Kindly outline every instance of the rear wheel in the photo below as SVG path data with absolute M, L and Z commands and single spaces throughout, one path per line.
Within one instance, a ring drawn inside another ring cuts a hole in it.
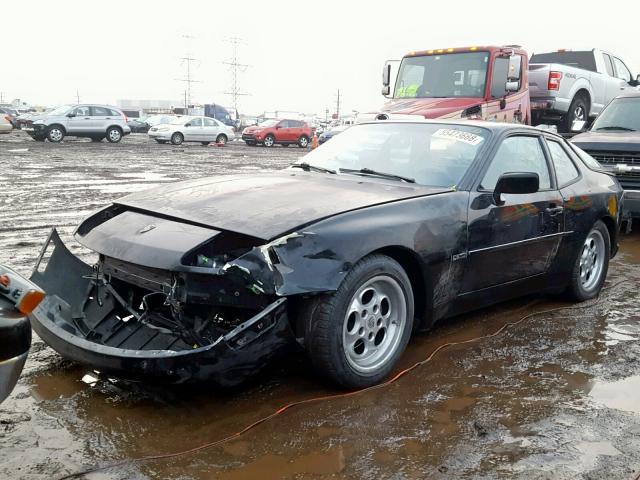
M 406 347 L 413 327 L 414 299 L 410 282 L 404 270 L 395 260 L 383 255 L 371 255 L 358 262 L 350 271 L 335 293 L 316 298 L 312 307 L 305 310 L 310 313 L 305 329 L 305 345 L 314 366 L 319 373 L 347 388 L 363 388 L 380 382 L 389 374 Z
M 272 135 L 270 134 L 266 136 L 263 142 L 264 146 L 267 147 L 272 147 L 275 143 L 275 137 Z
M 106 136 L 107 140 L 111 143 L 119 143 L 122 138 L 122 130 L 118 127 L 109 127 L 111 128 L 107 129 Z
M 219 144 L 226 144 L 228 140 L 227 136 L 223 134 L 219 134 L 216 139 L 216 143 Z
M 309 139 L 308 137 L 303 135 L 303 136 L 300 137 L 298 141 L 298 146 L 301 148 L 307 148 L 309 144 Z
M 184 136 L 179 132 L 175 132 L 171 137 L 171 143 L 174 145 L 180 145 L 182 144 L 184 140 Z
M 611 251 L 609 231 L 602 221 L 597 221 L 587 236 L 576 258 L 572 272 L 568 289 L 569 295 L 575 300 L 580 301 L 584 301 L 595 297 L 599 294 L 607 275 Z
M 57 143 L 61 142 L 65 135 L 64 129 L 62 127 L 57 125 L 53 125 L 48 128 L 47 133 L 47 138 L 50 142 Z
M 211 143 L 209 142 L 202 142 L 201 143 L 203 146 L 207 146 Z
M 589 107 L 587 98 L 582 93 L 575 96 L 570 105 L 569 110 L 560 123 L 559 130 L 562 133 L 567 133 L 572 131 L 571 129 L 574 121 L 583 121 L 587 122 L 588 120 Z

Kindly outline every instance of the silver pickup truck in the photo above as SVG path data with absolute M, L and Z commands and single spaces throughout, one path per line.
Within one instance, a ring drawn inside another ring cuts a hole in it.
M 574 121 L 579 120 L 589 121 L 598 115 L 605 105 L 624 91 L 637 89 L 640 77 L 634 77 L 629 69 L 621 59 L 610 53 L 594 49 L 589 51 L 560 50 L 555 52 L 532 54 L 529 64 L 529 83 L 533 124 L 548 123 L 557 123 L 559 132 L 569 132 Z

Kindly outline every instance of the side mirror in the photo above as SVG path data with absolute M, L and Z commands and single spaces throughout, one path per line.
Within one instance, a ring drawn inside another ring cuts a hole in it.
M 190 127 L 193 125 L 191 123 L 187 123 L 183 125 L 186 127 Z
M 69 118 L 72 118 L 76 116 L 77 115 L 73 112 L 70 112 L 65 115 Z
M 528 194 L 537 192 L 539 189 L 539 177 L 537 173 L 529 172 L 508 172 L 501 175 L 495 187 L 493 194 L 493 200 L 496 205 L 501 205 L 505 202 L 500 198 L 502 193 L 515 194 Z
M 383 68 L 382 79 L 382 95 L 386 96 L 390 94 L 390 85 L 391 69 L 391 65 L 390 63 L 386 63 Z
M 520 86 L 520 82 L 518 81 L 507 81 L 505 85 L 505 88 L 506 92 L 516 92 L 518 91 Z
M 275 128 L 278 129 L 282 128 L 282 126 L 280 125 L 276 125 Z
M 574 120 L 574 121 L 571 126 L 571 132 L 581 132 L 583 131 L 586 124 L 586 121 L 582 120 Z

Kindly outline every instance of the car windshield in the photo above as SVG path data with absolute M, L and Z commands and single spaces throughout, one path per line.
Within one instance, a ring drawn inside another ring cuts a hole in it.
M 489 52 L 471 52 L 469 53 L 456 53 L 407 57 L 402 60 L 395 86 L 394 98 L 436 98 L 459 97 L 484 97 Z
M 491 134 L 487 129 L 473 126 L 461 125 L 406 123 L 384 123 L 355 125 L 300 159 L 298 163 L 331 170 L 341 173 L 340 169 L 352 170 L 349 174 L 356 174 L 363 169 L 414 179 L 418 184 L 443 187 L 452 187 L 458 184 Z
M 63 115 L 67 113 L 72 107 L 72 105 L 65 105 L 57 107 L 49 112 L 47 113 L 50 115 Z
M 613 100 L 600 114 L 593 123 L 591 130 L 595 131 L 602 130 L 627 130 L 640 131 L 640 97 L 632 97 L 630 98 L 618 98 Z
M 261 127 L 265 127 L 266 128 L 274 126 L 280 121 L 278 120 L 267 120 L 262 122 L 258 125 Z

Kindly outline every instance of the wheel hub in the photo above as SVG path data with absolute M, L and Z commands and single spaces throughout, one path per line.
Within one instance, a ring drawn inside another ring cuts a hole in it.
M 605 254 L 605 245 L 603 236 L 599 231 L 593 230 L 586 238 L 581 254 L 579 266 L 580 280 L 583 289 L 587 291 L 593 290 L 598 284 L 603 270 Z
M 393 356 L 401 341 L 406 323 L 407 308 L 405 295 L 399 283 L 393 278 L 386 275 L 379 275 L 365 282 L 355 293 L 352 298 L 344 320 L 343 333 L 343 347 L 347 361 L 353 369 L 361 373 L 374 372 L 386 364 Z

